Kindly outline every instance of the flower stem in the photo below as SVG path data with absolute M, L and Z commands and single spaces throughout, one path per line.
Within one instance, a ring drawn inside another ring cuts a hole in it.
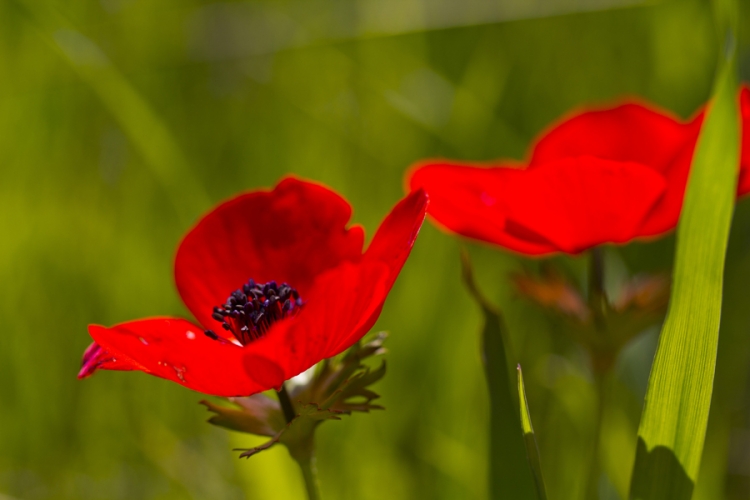
M 285 384 L 282 383 L 281 390 L 277 391 L 278 399 L 284 415 L 286 421 L 289 423 L 295 418 L 297 414 L 290 396 L 286 388 Z
M 595 324 L 598 329 L 603 329 L 604 325 L 604 320 L 608 307 L 608 299 L 605 288 L 605 267 L 603 249 L 600 247 L 595 247 L 590 251 L 589 270 L 589 304 L 594 320 Z
M 294 457 L 298 464 L 302 472 L 308 499 L 311 500 L 320 500 L 319 484 L 317 474 L 316 460 L 313 448 L 307 457 Z
M 602 370 L 599 366 L 601 354 L 592 354 L 593 373 L 596 392 L 596 413 L 590 463 L 589 467 L 587 488 L 585 499 L 590 500 L 599 500 L 599 479 L 601 475 L 600 458 L 599 451 L 604 413 L 605 395 L 606 391 L 605 384 L 606 369 Z M 606 317 L 610 306 L 605 288 L 605 264 L 603 251 L 602 247 L 595 247 L 590 251 L 589 272 L 589 305 L 597 335 L 604 336 L 608 335 Z
M 591 452 L 591 458 L 588 475 L 588 480 L 586 496 L 587 500 L 599 500 L 599 480 L 601 473 L 599 450 L 604 417 L 605 401 L 605 375 L 601 373 L 595 373 L 596 397 L 596 418 L 593 431 L 594 431 Z
M 320 500 L 319 484 L 317 476 L 317 472 L 314 441 L 314 435 L 312 431 L 308 434 L 297 441 L 295 446 L 289 448 L 290 454 L 295 461 L 300 467 L 303 477 L 307 494 L 309 500 Z M 291 423 L 296 417 L 297 413 L 289 393 L 283 383 L 281 388 L 277 393 L 280 405 L 284 414 L 287 423 Z

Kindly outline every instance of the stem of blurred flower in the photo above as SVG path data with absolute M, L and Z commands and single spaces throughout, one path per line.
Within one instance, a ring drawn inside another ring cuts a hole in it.
M 597 334 L 602 335 L 607 335 L 607 329 L 606 317 L 609 307 L 608 299 L 605 288 L 605 265 L 603 249 L 595 246 L 590 252 L 589 269 L 589 304 Z M 599 479 L 600 475 L 599 458 L 599 446 L 604 412 L 605 390 L 605 372 L 598 368 L 596 360 L 593 360 L 593 374 L 596 391 L 596 418 L 593 431 L 593 441 L 591 451 L 591 460 L 589 468 L 586 496 L 586 500 L 599 500 Z
M 309 500 L 320 500 L 319 484 L 317 476 L 317 472 L 314 441 L 314 433 L 310 432 L 309 434 L 298 442 L 296 446 L 289 448 L 290 454 L 300 467 L 303 477 L 307 494 Z M 277 393 L 280 405 L 288 425 L 296 418 L 297 414 L 293 403 L 285 384 L 282 384 L 281 388 Z
M 608 307 L 608 300 L 604 284 L 604 255 L 601 247 L 595 247 L 590 251 L 589 270 L 589 305 L 592 312 L 594 322 L 598 330 L 604 329 L 604 320 Z
M 594 378 L 596 389 L 596 418 L 593 431 L 593 441 L 591 451 L 591 459 L 589 469 L 586 496 L 586 500 L 599 500 L 599 481 L 601 470 L 599 463 L 600 459 L 599 453 L 600 441 L 600 437 L 602 429 L 605 401 L 605 374 L 598 372 L 594 372 Z

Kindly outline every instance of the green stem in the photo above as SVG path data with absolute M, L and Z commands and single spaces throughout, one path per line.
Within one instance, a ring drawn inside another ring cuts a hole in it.
M 605 401 L 605 396 L 606 392 L 605 385 L 605 375 L 600 373 L 595 373 L 596 397 L 596 419 L 594 427 L 594 431 L 593 442 L 591 452 L 591 459 L 589 468 L 587 489 L 585 498 L 588 500 L 598 500 L 599 496 L 599 480 L 601 473 L 599 450 L 604 417 Z
M 311 430 L 309 434 L 298 442 L 296 446 L 288 448 L 292 457 L 300 467 L 303 477 L 307 494 L 308 500 L 320 500 L 319 484 L 317 476 L 317 472 L 313 431 Z M 290 423 L 296 418 L 297 414 L 290 396 L 284 383 L 281 388 L 277 393 L 280 405 L 284 414 L 287 423 Z
M 314 452 L 314 448 L 313 447 L 305 457 L 294 457 L 301 469 L 303 476 L 308 499 L 311 500 L 320 500 L 321 498 L 317 474 L 316 459 Z
M 589 306 L 591 310 L 596 327 L 600 330 L 604 328 L 606 314 L 608 307 L 608 299 L 605 288 L 605 267 L 603 249 L 600 247 L 595 247 L 590 251 L 589 270 Z
M 599 486 L 599 479 L 601 475 L 600 458 L 599 451 L 604 414 L 605 396 L 605 375 L 609 367 L 609 362 L 604 369 L 601 364 L 602 353 L 592 354 L 593 373 L 596 389 L 596 416 L 588 477 L 587 489 L 585 499 L 590 500 L 598 500 Z M 596 340 L 600 343 L 609 341 L 606 337 L 608 334 L 606 317 L 610 307 L 605 288 L 605 265 L 603 248 L 595 247 L 590 251 L 589 290 L 589 304 L 598 338 Z

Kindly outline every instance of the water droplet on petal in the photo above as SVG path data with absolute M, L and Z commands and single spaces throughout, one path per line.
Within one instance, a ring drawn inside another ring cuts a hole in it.
M 192 340 L 196 338 L 196 334 L 192 331 L 188 330 L 186 333 L 186 337 L 190 340 Z
M 149 345 L 148 341 L 142 337 L 138 337 L 138 338 L 141 342 L 142 343 L 145 345 Z
M 175 371 L 178 378 L 185 384 L 185 380 L 184 375 L 187 371 L 186 368 L 179 368 L 173 365 L 172 366 L 172 367 Z

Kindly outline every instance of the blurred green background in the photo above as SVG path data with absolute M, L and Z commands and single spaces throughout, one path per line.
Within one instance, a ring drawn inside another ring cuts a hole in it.
M 285 449 L 277 448 L 242 462 L 230 448 L 256 446 L 261 440 L 208 426 L 200 394 L 140 373 L 103 372 L 85 381 L 75 380 L 90 323 L 110 324 L 151 315 L 188 315 L 172 284 L 172 261 L 178 241 L 198 216 L 217 202 L 243 190 L 271 186 L 287 172 L 324 182 L 343 194 L 355 208 L 354 219 L 371 233 L 402 193 L 402 174 L 414 160 L 439 156 L 470 159 L 522 158 L 531 140 L 552 121 L 574 108 L 640 95 L 686 118 L 704 102 L 710 90 L 717 48 L 709 1 L 555 0 L 292 0 L 213 3 L 199 0 L 0 0 L 0 492 L 0 499 L 180 499 L 303 498 L 301 478 Z M 318 434 L 321 486 L 326 499 L 486 499 L 487 399 L 479 355 L 480 314 L 459 282 L 458 250 L 468 244 L 482 288 L 505 312 L 522 363 L 550 499 L 568 500 L 581 497 L 592 427 L 594 397 L 585 355 L 509 288 L 508 272 L 539 264 L 494 249 L 459 241 L 426 224 L 376 327 L 390 331 L 387 377 L 378 387 L 387 411 L 325 424 Z M 730 244 L 718 368 L 705 456 L 696 499 L 750 497 L 750 308 L 746 306 L 750 276 L 750 201 L 738 203 Z M 605 419 L 603 498 L 620 499 L 626 493 L 641 405 L 658 329 L 641 336 L 622 357 Z M 607 251 L 610 261 L 633 272 L 670 269 L 674 242 L 672 238 Z M 741 76 L 750 81 L 750 2 L 744 1 L 740 42 Z M 581 259 L 555 259 L 582 276 Z

